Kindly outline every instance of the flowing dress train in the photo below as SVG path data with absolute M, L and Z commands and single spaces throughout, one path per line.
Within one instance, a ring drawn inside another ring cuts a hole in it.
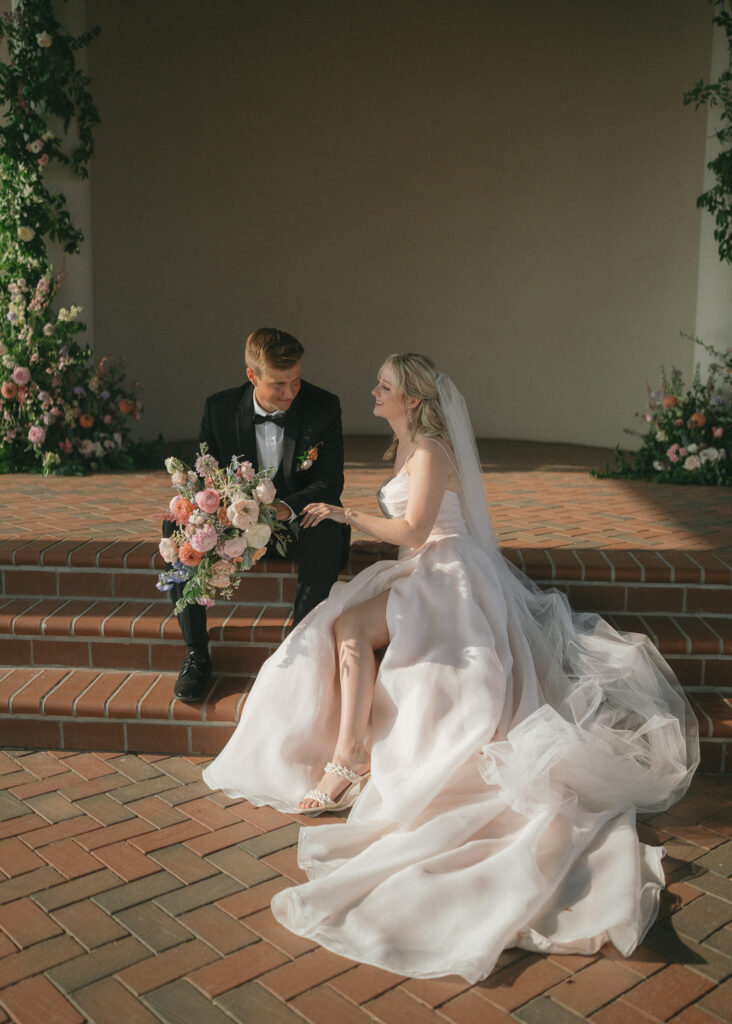
M 541 590 L 495 552 L 486 551 L 469 536 L 456 492 L 446 491 L 431 536 L 419 550 L 403 549 L 398 559 L 378 562 L 343 584 L 306 617 L 262 667 L 230 742 L 202 774 L 209 787 L 287 812 L 315 785 L 336 744 L 340 700 L 333 623 L 341 611 L 387 590 L 388 645 L 376 679 L 370 735 L 372 776 L 344 823 L 306 827 L 300 832 L 299 861 L 310 881 L 275 895 L 272 912 L 287 928 L 345 956 L 415 978 L 458 973 L 471 983 L 486 977 L 506 947 L 565 953 L 593 953 L 607 940 L 629 956 L 655 918 L 663 880 L 662 851 L 637 841 L 636 812 L 666 808 L 683 794 L 699 759 L 695 718 L 671 670 L 645 636 L 618 633 L 598 616 L 574 614 L 561 592 Z M 378 499 L 386 516 L 404 515 L 410 476 L 403 471 L 384 485 Z

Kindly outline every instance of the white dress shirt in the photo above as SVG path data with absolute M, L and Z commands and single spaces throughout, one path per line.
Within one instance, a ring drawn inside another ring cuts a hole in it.
M 284 435 L 284 423 L 280 425 L 270 421 L 255 424 L 255 433 L 259 470 L 272 469 L 272 477 L 276 474 L 282 459 Z M 253 397 L 253 405 L 255 414 L 264 416 L 269 414 L 258 404 L 255 393 Z
M 255 436 L 259 471 L 272 468 L 272 478 L 276 473 L 282 460 L 284 437 L 284 418 L 281 426 L 271 421 L 261 423 L 255 423 Z M 254 392 L 253 397 L 254 413 L 264 416 L 269 414 L 259 405 Z M 290 508 L 290 514 L 287 521 L 293 521 L 296 517 L 294 512 Z M 282 502 L 285 507 L 289 508 L 286 503 Z

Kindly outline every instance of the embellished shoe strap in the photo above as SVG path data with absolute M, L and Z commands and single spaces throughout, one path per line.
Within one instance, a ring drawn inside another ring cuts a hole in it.
M 352 784 L 359 781 L 362 777 L 357 773 L 344 765 L 328 761 L 325 766 L 324 771 L 327 774 L 333 774 L 342 777 Z
M 303 799 L 306 800 L 310 799 L 316 801 L 321 807 L 325 808 L 335 806 L 334 801 L 324 792 L 317 789 L 310 789 L 305 795 Z

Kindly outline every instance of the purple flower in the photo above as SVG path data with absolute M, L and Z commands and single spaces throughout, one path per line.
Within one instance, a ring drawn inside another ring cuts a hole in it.
M 100 397 L 104 400 L 108 400 L 111 396 L 110 392 L 105 390 L 100 392 Z
M 81 397 L 85 397 L 87 393 L 84 387 L 78 386 L 73 389 L 74 394 Z

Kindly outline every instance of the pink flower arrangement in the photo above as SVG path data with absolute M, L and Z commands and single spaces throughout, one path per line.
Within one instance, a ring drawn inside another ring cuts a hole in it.
M 30 426 L 28 433 L 28 440 L 35 445 L 42 445 L 45 441 L 46 437 L 46 433 L 44 429 L 38 425 Z
M 285 554 L 287 528 L 278 522 L 272 502 L 275 492 L 266 472 L 254 473 L 250 464 L 240 464 L 235 457 L 229 467 L 221 468 L 202 445 L 193 471 L 174 456 L 165 460 L 165 466 L 178 493 L 171 500 L 166 518 L 178 522 L 172 537 L 160 540 L 160 552 L 171 567 L 160 573 L 157 586 L 162 591 L 170 590 L 176 583 L 184 583 L 183 594 L 176 604 L 177 612 L 191 602 L 210 606 L 217 597 L 231 597 L 242 576 L 266 551 L 266 545 L 272 540 L 280 554 Z

